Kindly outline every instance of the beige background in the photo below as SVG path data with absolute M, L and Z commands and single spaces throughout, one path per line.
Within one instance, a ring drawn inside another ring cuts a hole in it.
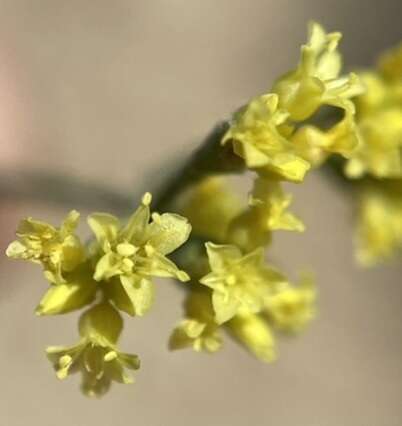
M 0 0 L 0 154 L 2 203 L 0 208 L 1 250 L 10 239 L 20 215 L 32 214 L 57 223 L 69 208 L 81 206 L 70 200 L 63 206 L 39 200 L 44 196 L 52 197 L 49 187 L 43 184 L 36 196 L 27 199 L 14 197 L 32 183 L 21 176 L 28 171 L 56 172 L 122 192 L 135 194 L 139 188 L 150 187 L 159 177 L 159 161 L 190 150 L 218 119 L 223 118 L 248 98 L 269 88 L 272 77 L 294 65 L 310 17 L 344 33 L 342 48 L 349 66 L 369 65 L 379 51 L 401 39 L 401 1 L 347 1 L 167 0 L 163 1 L 105 0 Z M 395 265 L 368 271 L 358 269 L 352 259 L 352 207 L 348 198 L 318 173 L 310 175 L 303 187 L 292 187 L 296 194 L 295 209 L 308 225 L 306 235 L 280 235 L 275 243 L 274 259 L 293 276 L 306 266 L 316 270 L 320 293 L 320 317 L 301 338 L 279 341 L 281 357 L 275 365 L 260 364 L 231 342 L 216 356 L 198 355 L 191 352 L 169 353 L 165 344 L 170 330 L 181 314 L 181 292 L 169 282 L 158 282 L 158 297 L 154 310 L 143 319 L 129 319 L 121 347 L 141 355 L 143 365 L 135 386 L 116 386 L 102 401 L 90 401 L 79 394 L 77 377 L 59 384 L 42 353 L 47 344 L 67 344 L 74 341 L 76 315 L 54 318 L 35 318 L 31 312 L 45 288 L 40 272 L 33 266 L 1 259 L 0 280 L 0 426 L 111 426 L 220 425 L 381 426 L 402 425 L 402 267 Z M 118 207 L 96 197 L 82 204 L 84 214 L 94 205 L 117 211 Z M 58 196 L 72 189 L 67 185 L 55 188 Z

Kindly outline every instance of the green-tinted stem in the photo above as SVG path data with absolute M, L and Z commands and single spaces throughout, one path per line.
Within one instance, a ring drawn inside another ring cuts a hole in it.
M 242 159 L 235 154 L 230 145 L 222 146 L 221 141 L 228 129 L 230 125 L 228 121 L 224 121 L 217 124 L 201 145 L 191 156 L 177 172 L 172 175 L 156 193 L 154 197 L 153 208 L 157 211 L 165 211 L 181 193 L 191 185 L 197 182 L 207 175 L 214 174 L 225 174 L 229 173 L 240 172 L 244 170 L 244 163 Z

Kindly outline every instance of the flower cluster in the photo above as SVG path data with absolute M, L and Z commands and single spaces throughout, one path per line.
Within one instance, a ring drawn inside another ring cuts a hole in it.
M 185 243 L 192 228 L 185 218 L 176 214 L 150 214 L 151 195 L 147 192 L 142 199 L 142 203 L 124 225 L 116 217 L 105 213 L 93 213 L 88 218 L 88 223 L 96 238 L 87 245 L 83 245 L 75 233 L 79 217 L 78 212 L 72 211 L 59 228 L 29 218 L 22 221 L 17 231 L 18 239 L 10 244 L 6 252 L 9 257 L 31 261 L 43 267 L 45 277 L 49 282 L 49 288 L 36 309 L 37 315 L 55 315 L 73 311 L 92 304 L 81 316 L 79 326 L 80 341 L 72 347 L 48 347 L 47 353 L 57 372 L 57 377 L 63 379 L 77 370 L 83 374 L 82 388 L 85 394 L 99 396 L 107 391 L 112 381 L 131 384 L 132 380 L 125 372 L 126 368 L 134 370 L 139 368 L 138 356 L 118 352 L 116 345 L 123 327 L 123 321 L 119 311 L 135 316 L 142 316 L 150 309 L 154 296 L 153 277 L 172 277 L 185 282 L 190 278 L 170 260 L 166 256 Z M 97 296 L 101 297 L 102 302 L 96 302 Z
M 264 247 L 271 241 L 271 231 L 278 229 L 300 231 L 304 229 L 303 223 L 286 209 L 291 199 L 281 191 L 277 181 L 270 182 L 257 178 L 250 198 L 251 208 L 242 209 L 240 201 L 225 182 L 224 178 L 211 177 L 193 187 L 182 203 L 181 208 L 193 225 L 193 239 L 196 235 L 200 242 L 213 239 L 205 244 L 206 252 L 199 249 L 189 253 L 186 264 L 192 278 L 185 304 L 185 317 L 173 331 L 170 340 L 170 349 L 180 349 L 190 347 L 197 351 L 215 352 L 222 347 L 222 335 L 226 332 L 262 361 L 271 362 L 277 357 L 277 351 L 273 330 L 291 333 L 301 331 L 315 316 L 315 288 L 311 280 L 307 279 L 297 286 L 292 285 L 282 273 L 266 263 Z M 211 227 L 204 226 L 210 222 Z M 215 227 L 216 221 L 220 227 Z
M 346 164 L 345 173 L 349 178 L 354 180 L 359 190 L 358 205 L 358 222 L 356 238 L 358 260 L 365 265 L 372 265 L 390 258 L 402 248 L 402 91 L 402 43 L 381 56 L 376 70 L 361 72 L 361 78 L 367 89 L 365 93 L 355 99 L 358 129 L 361 136 L 360 144 Z
M 303 330 L 316 315 L 316 290 L 313 280 L 306 275 L 296 285 L 266 259 L 274 234 L 278 230 L 304 232 L 305 225 L 290 209 L 293 197 L 283 189 L 283 182 L 301 183 L 309 171 L 320 166 L 333 155 L 342 159 L 342 178 L 352 179 L 359 191 L 359 221 L 357 233 L 358 258 L 365 264 L 372 264 L 390 257 L 402 247 L 402 45 L 381 57 L 377 72 L 341 75 L 342 60 L 338 49 L 341 33 L 328 33 L 318 24 L 312 22 L 307 43 L 301 47 L 301 56 L 297 66 L 277 79 L 269 92 L 256 97 L 235 113 L 231 120 L 208 137 L 205 144 L 161 192 L 157 206 L 169 205 L 175 213 L 150 213 L 151 195 L 146 192 L 139 207 L 125 223 L 108 213 L 92 213 L 87 221 L 94 237 L 86 245 L 75 235 L 80 214 L 72 210 L 59 228 L 29 218 L 22 221 L 17 230 L 18 239 L 8 246 L 7 256 L 40 264 L 49 287 L 36 309 L 37 315 L 57 315 L 87 307 L 79 319 L 79 343 L 69 347 L 48 347 L 47 354 L 60 380 L 77 371 L 82 374 L 82 389 L 88 395 L 100 396 L 108 390 L 112 382 L 131 383 L 133 379 L 126 370 L 137 370 L 140 365 L 138 356 L 120 352 L 117 346 L 123 327 L 122 312 L 131 316 L 143 316 L 151 309 L 155 291 L 153 280 L 157 276 L 187 283 L 183 317 L 172 331 L 168 347 L 173 350 L 186 348 L 212 353 L 222 348 L 224 333 L 232 337 L 260 360 L 271 363 L 278 355 L 276 337 L 278 333 L 297 333 Z M 225 174 L 251 170 L 253 186 L 245 203 L 230 186 Z
M 255 98 L 235 115 L 231 127 L 223 139 L 222 143 L 231 142 L 236 153 L 243 158 L 248 168 L 256 171 L 260 176 L 297 182 L 301 182 L 309 169 L 322 163 L 329 154 L 334 153 L 349 157 L 360 141 L 354 120 L 355 109 L 351 98 L 362 93 L 364 88 L 356 74 L 340 76 L 341 60 L 337 47 L 341 35 L 337 33 L 326 33 L 320 25 L 313 22 L 310 26 L 309 42 L 302 46 L 300 62 L 296 69 L 287 73 L 278 79 L 272 88 L 272 92 Z M 325 131 L 313 126 L 313 118 L 324 105 L 341 109 L 344 113 L 342 119 Z
M 327 33 L 319 24 L 311 23 L 308 42 L 301 49 L 301 58 L 296 68 L 277 79 L 270 92 L 256 97 L 235 113 L 229 129 L 222 139 L 222 144 L 231 144 L 235 153 L 243 159 L 247 168 L 256 173 L 253 189 L 250 194 L 247 207 L 243 208 L 222 182 L 207 180 L 195 187 L 182 208 L 192 223 L 202 225 L 194 227 L 194 232 L 206 241 L 207 261 L 202 262 L 204 270 L 197 269 L 198 278 L 197 295 L 190 294 L 188 298 L 199 298 L 199 284 L 205 288 L 201 291 L 204 308 L 186 309 L 186 318 L 171 335 L 171 346 L 175 348 L 190 346 L 198 350 L 216 351 L 221 344 L 207 345 L 199 343 L 213 335 L 216 343 L 218 327 L 223 327 L 258 357 L 266 362 L 275 358 L 276 350 L 272 328 L 287 332 L 298 332 L 315 316 L 315 289 L 310 278 L 297 286 L 292 285 L 283 274 L 265 263 L 265 249 L 270 243 L 275 230 L 304 231 L 303 222 L 289 211 L 291 196 L 283 191 L 282 181 L 301 182 L 309 170 L 320 165 L 333 153 L 350 159 L 359 143 L 359 132 L 355 123 L 355 107 L 351 99 L 364 91 L 363 86 L 357 74 L 341 75 L 341 57 L 337 49 L 341 34 Z M 324 129 L 316 127 L 317 116 L 328 110 L 341 112 L 339 121 Z M 209 292 L 210 302 L 205 301 Z

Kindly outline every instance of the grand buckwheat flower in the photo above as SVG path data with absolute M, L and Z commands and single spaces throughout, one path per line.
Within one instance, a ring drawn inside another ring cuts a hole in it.
M 257 178 L 254 182 L 254 187 L 249 199 L 249 208 L 234 218 L 229 228 L 228 235 L 228 239 L 245 250 L 249 251 L 266 244 L 270 241 L 272 231 L 277 230 L 285 230 L 303 232 L 305 228 L 303 223 L 294 215 L 287 211 L 292 199 L 291 194 L 285 194 L 279 181 Z
M 299 156 L 295 148 L 283 134 L 285 129 L 280 127 L 285 124 L 289 114 L 284 110 L 278 108 L 279 97 L 275 94 L 266 94 L 254 99 L 235 115 L 232 125 L 224 137 L 222 143 L 232 142 L 235 153 L 243 158 L 248 168 L 257 170 L 261 173 L 275 174 L 286 180 L 295 181 L 302 181 L 306 172 L 310 167 L 309 163 Z
M 311 166 L 317 166 L 323 162 L 330 153 L 337 153 L 349 158 L 359 143 L 359 133 L 354 121 L 355 107 L 350 99 L 364 92 L 364 88 L 358 76 L 352 73 L 346 76 L 339 76 L 341 68 L 341 58 L 336 48 L 341 37 L 340 33 L 326 33 L 320 25 L 311 23 L 308 43 L 302 47 L 300 63 L 295 70 L 287 73 L 278 79 L 274 85 L 271 93 L 255 98 L 234 116 L 233 122 L 221 143 L 232 142 L 235 153 L 244 159 L 248 168 L 255 170 L 261 175 L 297 182 L 301 182 Z M 301 123 L 313 116 L 322 105 L 329 105 L 344 110 L 344 118 L 328 131 L 323 131 L 307 123 Z
M 154 290 L 151 277 L 174 277 L 181 281 L 187 281 L 190 277 L 183 271 L 179 270 L 175 264 L 165 256 L 175 250 L 187 240 L 192 227 L 184 217 L 174 214 L 153 214 L 151 219 L 149 204 L 152 196 L 148 193 L 143 196 L 141 205 L 130 218 L 124 227 L 116 217 L 105 213 L 96 213 L 88 216 L 88 223 L 95 235 L 97 243 L 92 249 L 98 256 L 95 267 L 94 280 L 99 281 L 106 281 L 104 288 L 110 298 L 118 308 L 132 315 L 143 315 L 151 306 Z
M 297 148 L 299 155 L 307 161 L 314 167 L 318 167 L 332 154 L 336 153 L 341 155 L 346 158 L 353 157 L 361 142 L 361 137 L 360 130 L 356 124 L 354 117 L 354 109 L 348 108 L 343 119 L 328 130 L 324 131 L 313 125 L 306 125 L 301 127 L 292 135 L 291 139 Z
M 341 57 L 337 49 L 338 42 L 341 38 L 341 34 L 337 32 L 327 34 L 323 28 L 317 23 L 311 23 L 309 29 L 309 38 L 307 44 L 302 46 L 300 63 L 296 69 L 279 78 L 275 84 L 273 90 L 279 97 L 279 107 L 288 112 L 292 120 L 303 121 L 312 116 L 322 104 L 331 105 L 345 109 L 354 108 L 349 99 L 363 92 L 363 87 L 355 74 L 339 77 L 341 66 Z
M 218 176 L 211 176 L 203 180 L 198 184 L 192 187 L 190 193 L 183 201 L 180 211 L 190 222 L 194 233 L 216 242 L 223 241 L 225 238 L 230 221 L 241 211 L 241 204 L 239 199 L 235 193 L 226 185 L 224 179 Z
M 361 77 L 367 88 L 366 93 L 356 99 L 357 117 L 358 126 L 361 136 L 361 144 L 347 164 L 345 170 L 347 177 L 358 178 L 367 173 L 377 178 L 402 178 L 402 72 L 397 80 L 395 73 L 390 81 L 385 75 L 365 72 Z M 388 61 L 392 64 L 393 55 L 399 53 L 392 51 L 387 55 Z M 387 67 L 387 73 L 391 72 Z
M 291 332 L 300 332 L 315 316 L 315 312 L 316 290 L 311 279 L 305 278 L 298 286 L 284 285 L 282 289 L 276 294 L 267 297 L 265 301 L 265 312 L 276 327 L 282 331 Z
M 197 351 L 215 352 L 221 348 L 222 340 L 219 331 L 219 327 L 214 318 L 214 313 L 211 302 L 211 295 L 209 291 L 196 289 L 198 290 L 191 290 L 186 300 L 185 304 L 186 318 L 180 322 L 178 326 L 173 331 L 169 341 L 169 349 L 174 350 L 190 347 Z
M 260 360 L 266 362 L 273 362 L 277 357 L 275 339 L 269 326 L 266 320 L 263 319 L 261 315 L 252 313 L 243 312 L 238 314 L 231 319 L 227 324 L 229 332 L 243 345 Z
M 27 260 L 36 263 L 41 264 L 44 270 L 46 278 L 52 283 L 58 284 L 66 282 L 64 276 L 67 272 L 71 272 L 80 264 L 85 261 L 85 251 L 79 239 L 74 233 L 79 219 L 79 213 L 76 211 L 71 211 L 59 229 L 47 223 L 35 220 L 30 217 L 21 221 L 16 232 L 18 239 L 10 244 L 6 251 L 6 256 L 16 259 Z
M 74 271 L 65 274 L 65 282 L 58 284 L 51 284 L 49 288 L 41 300 L 35 311 L 37 315 L 53 315 L 67 313 L 81 308 L 86 305 L 91 303 L 95 299 L 98 288 L 98 284 L 93 278 L 93 271 L 90 262 L 85 262 L 77 267 Z
M 283 276 L 273 269 L 268 267 L 264 263 L 264 256 L 262 248 L 257 249 L 250 253 L 243 255 L 239 248 L 233 245 L 216 245 L 212 243 L 207 243 L 206 246 L 211 272 L 200 279 L 200 283 L 212 289 L 212 303 L 215 314 L 215 319 L 218 324 L 224 323 L 232 318 L 238 313 L 243 310 L 252 313 L 260 312 L 263 306 L 263 300 L 271 293 L 275 291 L 277 286 L 284 281 Z
M 400 83 L 402 78 L 402 41 L 398 45 L 384 53 L 379 60 L 378 67 L 381 73 L 387 80 L 397 82 L 395 83 Z
M 126 384 L 133 383 L 133 378 L 126 374 L 125 369 L 136 370 L 140 367 L 139 358 L 135 355 L 119 352 L 115 347 L 122 330 L 123 324 L 121 316 L 109 303 L 103 303 L 93 307 L 81 316 L 79 326 L 79 331 L 81 339 L 76 345 L 69 347 L 47 347 L 47 355 L 55 369 L 59 379 L 64 379 L 70 374 L 77 372 L 82 374 L 82 391 L 89 396 L 102 396 L 109 388 L 112 381 Z
M 357 258 L 363 265 L 370 266 L 390 258 L 402 249 L 402 180 L 378 183 L 367 185 L 362 191 L 359 204 L 358 221 L 356 236 L 356 240 Z
M 373 113 L 359 121 L 359 127 L 362 137 L 362 144 L 359 149 L 346 166 L 346 174 L 350 177 L 354 178 L 361 177 L 364 173 L 368 172 L 378 178 L 395 178 L 402 177 L 402 163 L 401 159 L 402 137 L 402 104 L 400 108 L 390 109 Z

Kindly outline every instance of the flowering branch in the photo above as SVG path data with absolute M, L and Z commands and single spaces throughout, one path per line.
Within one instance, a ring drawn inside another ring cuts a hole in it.
M 341 75 L 341 56 L 337 49 L 341 33 L 328 33 L 319 25 L 312 22 L 307 43 L 302 46 L 300 60 L 296 68 L 278 78 L 269 92 L 256 97 L 236 112 L 230 121 L 219 123 L 187 162 L 172 175 L 156 193 L 154 205 L 157 211 L 151 214 L 151 194 L 145 193 L 137 210 L 122 224 L 118 218 L 107 213 L 92 213 L 87 220 L 95 239 L 83 245 L 75 232 L 80 215 L 73 210 L 59 228 L 30 218 L 23 220 L 17 230 L 17 240 L 8 245 L 7 256 L 40 264 L 50 286 L 35 311 L 39 315 L 56 315 L 87 307 L 79 319 L 79 343 L 69 347 L 49 347 L 46 352 L 61 380 L 77 370 L 82 374 L 82 389 L 88 395 L 100 396 L 108 390 L 112 381 L 129 384 L 133 380 L 125 371 L 139 369 L 139 357 L 118 351 L 117 345 L 123 326 L 122 312 L 131 316 L 142 316 L 150 310 L 154 297 L 153 277 L 168 277 L 180 282 L 188 282 L 183 318 L 173 330 L 169 340 L 170 349 L 192 348 L 196 351 L 215 352 L 222 347 L 224 333 L 230 335 L 262 362 L 272 362 L 277 356 L 276 333 L 300 333 L 315 316 L 316 290 L 312 277 L 304 276 L 295 286 L 282 272 L 266 261 L 266 251 L 272 243 L 272 235 L 279 230 L 303 232 L 306 226 L 289 209 L 293 197 L 284 191 L 282 182 L 302 183 L 309 170 L 326 166 L 344 187 L 353 179 L 353 186 L 361 197 L 358 256 L 366 265 L 390 257 L 402 244 L 402 46 L 384 57 L 381 62 L 379 75 Z M 227 184 L 225 176 L 246 171 L 253 173 L 254 183 L 246 204 Z M 329 106 L 335 112 L 329 126 L 320 126 L 320 113 Z M 122 210 L 126 209 L 126 201 L 123 197 L 118 204 Z M 167 209 L 177 213 L 160 213 Z

